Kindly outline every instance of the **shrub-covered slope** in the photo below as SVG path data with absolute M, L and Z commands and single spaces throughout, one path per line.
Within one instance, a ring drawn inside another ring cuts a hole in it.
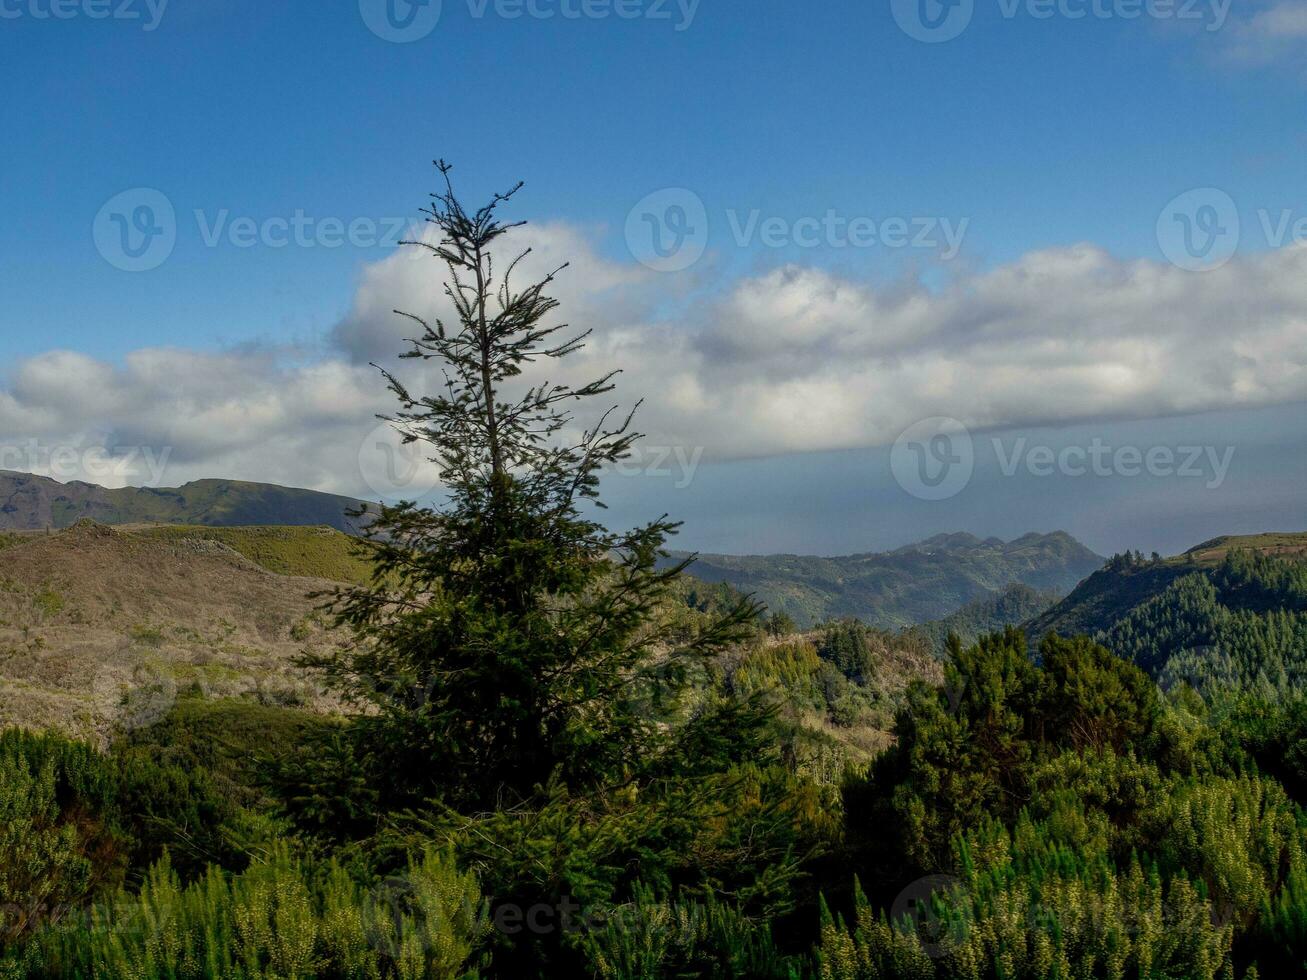
M 1119 655 L 1134 662 L 1167 685 L 1184 682 L 1203 690 L 1216 687 L 1284 693 L 1307 682 L 1307 535 L 1278 534 L 1214 539 L 1174 559 L 1118 555 L 1054 608 L 1024 624 L 1027 635 L 1034 641 L 1049 633 L 1091 635 Z

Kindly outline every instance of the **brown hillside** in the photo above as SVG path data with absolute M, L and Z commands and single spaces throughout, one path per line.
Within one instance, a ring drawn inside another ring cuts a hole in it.
M 121 532 L 85 521 L 61 533 L 20 536 L 0 552 L 0 725 L 50 726 L 102 739 L 113 727 L 150 723 L 168 709 L 179 690 L 195 684 L 212 695 L 252 695 L 267 701 L 327 708 L 332 704 L 291 662 L 299 652 L 323 648 L 341 638 L 325 629 L 308 594 L 333 587 L 327 580 L 272 574 L 218 542 L 201 538 L 163 538 Z

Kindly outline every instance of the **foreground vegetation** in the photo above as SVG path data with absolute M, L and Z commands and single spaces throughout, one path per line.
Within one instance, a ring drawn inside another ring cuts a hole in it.
M 418 396 L 387 374 L 400 405 L 393 424 L 430 447 L 450 494 L 445 508 L 386 507 L 369 527 L 368 577 L 348 576 L 325 602 L 338 640 L 305 649 L 302 664 L 339 698 L 333 714 L 186 689 L 163 716 L 120 728 L 104 750 L 62 735 L 11 730 L 0 735 L 0 977 L 165 978 L 172 980 L 509 977 L 974 978 L 1247 978 L 1307 971 L 1306 705 L 1289 670 L 1280 684 L 1248 684 L 1253 661 L 1294 636 L 1302 578 L 1288 566 L 1232 560 L 1189 590 L 1114 639 L 1150 669 L 1192 648 L 1169 623 L 1236 619 L 1219 640 L 1234 651 L 1245 635 L 1261 640 L 1231 670 L 1164 689 L 1140 666 L 1087 638 L 1046 637 L 1035 652 L 1016 628 L 947 643 L 941 665 L 928 632 L 887 635 L 844 620 L 804 633 L 730 589 L 687 582 L 664 548 L 677 527 L 664 519 L 619 534 L 589 518 L 581 505 L 598 500 L 598 470 L 631 450 L 630 418 L 603 413 L 579 425 L 565 409 L 609 392 L 611 376 L 580 387 L 514 384 L 535 360 L 567 356 L 581 339 L 555 339 L 547 279 L 516 289 L 510 262 L 491 265 L 490 250 L 510 229 L 496 215 L 512 192 L 467 213 L 447 185 L 429 211 L 442 239 L 422 246 L 446 266 L 455 324 L 422 322 L 409 356 L 444 370 L 439 394 Z M 288 553 L 277 538 L 259 545 L 266 562 Z
M 703 696 L 716 719 L 735 718 L 729 741 L 697 725 L 691 752 L 661 761 L 655 781 L 583 795 L 555 780 L 529 806 L 461 812 L 435 799 L 414 810 L 384 803 L 387 781 L 352 757 L 349 723 L 286 708 L 184 697 L 162 723 L 120 737 L 107 754 L 59 736 L 9 732 L 0 741 L 0 903 L 7 977 L 457 977 L 461 976 L 1184 977 L 1288 976 L 1306 970 L 1307 701 L 1230 694 L 1206 703 L 1188 688 L 1166 698 L 1142 672 L 1087 640 L 1048 642 L 1036 664 L 1013 631 L 951 652 L 942 684 L 911 683 L 895 701 L 897 742 L 865 765 L 835 766 L 842 746 L 794 723 L 825 691 L 825 681 L 853 667 L 839 652 L 861 646 L 843 626 L 827 637 L 755 638 Z M 827 712 L 830 725 L 848 697 L 874 700 L 874 688 L 854 679 Z

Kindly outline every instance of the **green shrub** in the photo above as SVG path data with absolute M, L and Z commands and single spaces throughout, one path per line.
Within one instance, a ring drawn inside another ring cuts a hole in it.
M 764 980 L 797 976 L 801 964 L 778 951 L 767 926 L 748 918 L 735 908 L 710 899 L 704 902 L 659 900 L 652 889 L 636 886 L 632 902 L 609 911 L 600 922 L 589 923 L 579 939 L 592 975 L 603 980 L 651 980 L 679 977 L 744 978 Z
M 109 826 L 106 816 L 114 789 L 107 762 L 88 746 L 54 735 L 43 736 L 12 730 L 0 734 L 0 942 L 12 942 L 87 899 L 101 885 L 116 878 L 122 871 L 121 842 Z
M 856 890 L 854 920 L 848 925 L 824 911 L 818 958 L 821 980 L 890 980 L 965 977 L 974 980 L 1044 980 L 1048 978 L 1088 978 L 1115 980 L 1130 978 L 1209 980 L 1234 976 L 1231 953 L 1233 926 L 1222 921 L 1200 890 L 1181 877 L 1165 883 L 1135 862 L 1125 873 L 1088 867 L 1067 851 L 1053 866 L 1016 873 L 1012 864 L 990 874 L 975 874 L 931 893 L 923 891 L 908 915 L 893 922 L 885 913 L 877 915 L 861 890 Z
M 185 887 L 166 859 L 152 868 L 138 895 L 122 892 L 71 921 L 48 927 L 7 960 L 8 976 L 138 978 L 177 980 L 305 980 L 312 977 L 444 980 L 468 976 L 473 949 L 485 922 L 475 878 L 459 872 L 449 857 L 431 850 L 411 861 L 404 876 L 368 889 L 361 886 L 335 861 L 316 868 L 294 857 L 282 844 L 242 874 L 230 877 L 212 866 L 201 879 Z
M 47 586 L 37 593 L 34 600 L 37 609 L 43 618 L 52 618 L 64 609 L 65 601 L 62 595 L 52 588 Z

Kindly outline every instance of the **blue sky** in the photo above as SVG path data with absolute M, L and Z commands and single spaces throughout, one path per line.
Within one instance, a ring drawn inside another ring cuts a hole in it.
M 1130 0 L 1097 0 L 1109 16 L 1070 17 L 1027 2 L 977 0 L 966 30 L 943 44 L 908 37 L 887 2 L 700 2 L 692 8 L 631 0 L 636 16 L 562 16 L 581 0 L 537 0 L 541 16 L 504 17 L 506 1 L 444 0 L 438 25 L 418 41 L 391 44 L 369 29 L 359 3 L 172 0 L 159 10 L 137 0 L 105 20 L 90 16 L 95 0 L 69 1 L 65 20 L 47 16 L 50 0 L 0 0 L 1 161 L 0 176 L 0 352 L 10 366 L 5 438 L 70 438 L 119 420 L 62 420 L 37 434 L 25 427 L 49 415 L 24 366 L 57 350 L 75 351 L 112 374 L 139 351 L 174 347 L 197 353 L 292 349 L 300 362 L 339 360 L 340 325 L 358 312 L 360 283 L 394 251 L 389 244 L 237 247 L 224 231 L 237 219 L 374 221 L 382 232 L 423 204 L 437 154 L 455 160 L 469 198 L 526 178 L 520 216 L 577 230 L 604 269 L 637 268 L 622 233 L 633 204 L 662 188 L 688 188 L 708 217 L 705 258 L 684 274 L 639 281 L 642 320 L 700 324 L 697 312 L 777 268 L 800 267 L 890 295 L 910 282 L 932 290 L 1019 264 L 1028 256 L 1087 242 L 1117 263 L 1167 263 L 1156 226 L 1169 201 L 1192 188 L 1218 188 L 1236 208 L 1242 232 L 1232 265 L 1205 276 L 1244 273 L 1230 288 L 1256 290 L 1268 274 L 1257 257 L 1290 242 L 1266 239 L 1265 222 L 1307 218 L 1307 135 L 1301 57 L 1307 47 L 1302 1 L 1191 7 L 1191 17 L 1125 17 Z M 728 521 L 710 522 L 759 473 L 795 472 L 795 440 L 762 440 L 733 454 L 710 444 L 705 481 L 687 495 L 687 543 L 725 550 L 848 550 L 893 544 L 908 533 L 1017 527 L 1022 512 L 1001 491 L 974 492 L 973 507 L 936 506 L 909 521 L 919 502 L 908 498 L 874 516 L 836 497 L 761 498 Z M 1044 411 L 1000 397 L 969 426 L 1100 425 L 1192 414 L 1211 433 L 1255 407 L 1296 404 L 1296 381 L 1262 368 L 1252 396 L 1242 378 L 1205 400 L 1138 391 L 1116 412 L 1107 398 L 1073 412 Z M 739 244 L 731 229 L 753 212 L 786 223 L 823 216 L 966 222 L 959 253 L 945 261 L 929 249 Z M 124 273 L 98 253 L 92 229 L 105 202 L 134 187 L 158 190 L 176 211 L 176 247 L 157 269 Z M 1078 529 L 1098 548 L 1181 544 L 1191 527 L 1168 534 L 1128 517 L 1133 497 L 1100 493 L 1114 516 Z M 884 451 L 894 435 L 880 431 L 815 438 L 804 464 L 818 486 L 854 481 L 841 453 Z M 1301 493 L 1274 473 L 1265 475 L 1276 508 L 1254 516 L 1300 526 Z M 1288 298 L 1241 350 L 1285 339 L 1300 323 Z M 1287 409 L 1257 423 L 1274 453 L 1295 445 L 1298 415 Z M 331 477 L 263 461 L 245 476 L 332 485 Z M 1084 522 L 1087 504 L 1077 483 L 1063 513 L 1037 511 L 1044 528 Z M 232 459 L 179 446 L 194 474 Z M 617 490 L 639 512 L 658 482 Z M 1205 496 L 1210 525 L 1243 518 Z M 1145 315 L 1130 330 L 1152 329 Z

